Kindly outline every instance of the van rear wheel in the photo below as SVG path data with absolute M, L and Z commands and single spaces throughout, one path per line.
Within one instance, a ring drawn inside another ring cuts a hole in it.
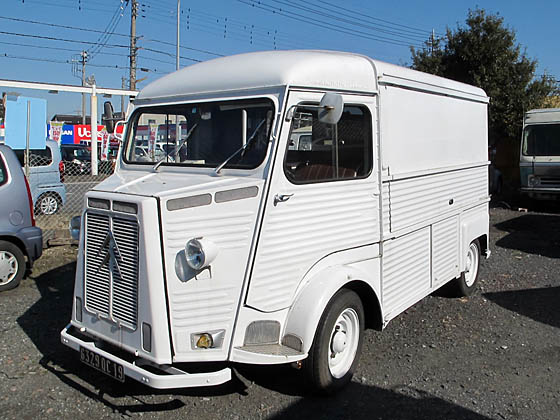
M 54 193 L 45 193 L 39 197 L 38 201 L 36 205 L 36 209 L 35 213 L 38 214 L 51 215 L 57 213 L 60 208 L 61 201 L 58 195 Z
M 357 365 L 363 341 L 364 319 L 364 312 L 362 302 L 356 293 L 347 289 L 341 289 L 329 302 L 320 320 L 308 358 L 304 362 L 306 374 L 313 389 L 320 393 L 329 394 L 341 388 L 349 382 Z
M 480 244 L 478 240 L 474 240 L 468 247 L 465 259 L 465 268 L 459 277 L 452 281 L 452 285 L 453 291 L 455 296 L 469 296 L 474 290 L 477 284 L 480 266 L 480 259 L 481 254 L 480 249 Z
M 11 242 L 5 241 L 0 241 L 0 291 L 10 290 L 18 286 L 25 273 L 26 268 L 24 255 L 20 248 Z

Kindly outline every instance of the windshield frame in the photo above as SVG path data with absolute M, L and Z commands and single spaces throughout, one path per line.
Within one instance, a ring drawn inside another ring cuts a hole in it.
M 221 104 L 229 105 L 236 102 L 241 103 L 245 102 L 266 103 L 270 106 L 271 117 L 270 122 L 266 136 L 267 145 L 258 163 L 254 165 L 241 165 L 228 163 L 222 170 L 233 170 L 252 171 L 262 166 L 269 158 L 278 116 L 278 105 L 276 96 L 266 95 L 232 97 L 202 98 L 181 102 L 174 102 L 152 103 L 138 106 L 133 112 L 127 122 L 126 132 L 123 141 L 121 160 L 125 167 L 131 165 L 145 167 L 152 167 L 159 163 L 158 167 L 162 167 L 178 169 L 184 168 L 214 170 L 221 162 L 200 163 L 188 162 L 178 162 L 141 161 L 129 160 L 130 148 L 137 147 L 133 138 L 136 133 L 136 123 L 142 114 L 148 114 L 151 112 L 164 114 L 158 111 L 167 108 L 169 109 L 175 106 L 194 106 L 208 104 L 216 105 Z M 169 142 L 170 147 L 175 143 Z M 173 157 L 174 151 L 169 156 Z M 177 115 L 175 114 L 169 113 L 169 115 Z

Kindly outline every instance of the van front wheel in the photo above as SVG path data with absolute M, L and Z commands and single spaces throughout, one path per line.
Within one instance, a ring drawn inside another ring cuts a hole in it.
M 347 289 L 342 289 L 329 302 L 320 320 L 309 355 L 304 364 L 307 376 L 314 390 L 323 393 L 331 393 L 341 388 L 349 382 L 357 365 L 363 341 L 364 319 L 364 312 L 362 302 L 356 293 Z

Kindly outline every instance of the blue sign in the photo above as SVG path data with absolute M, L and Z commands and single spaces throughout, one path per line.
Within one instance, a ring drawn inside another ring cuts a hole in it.
M 74 138 L 74 125 L 70 125 L 64 124 L 62 128 L 62 131 L 60 144 L 73 144 L 75 143 Z M 47 133 L 51 132 L 50 131 L 50 124 L 47 124 Z
M 29 127 L 29 146 L 32 149 L 45 149 L 47 134 L 45 125 L 47 110 L 47 101 L 43 99 L 18 96 L 16 101 L 9 98 L 6 102 L 5 125 L 5 144 L 15 149 L 25 149 L 27 140 L 27 131 Z

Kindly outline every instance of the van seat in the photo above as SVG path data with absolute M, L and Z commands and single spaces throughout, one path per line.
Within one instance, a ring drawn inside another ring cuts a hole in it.
M 335 172 L 333 166 L 322 164 L 306 164 L 297 168 L 295 172 L 295 180 L 299 182 L 304 182 L 334 179 Z M 339 167 L 338 174 L 338 178 L 355 178 L 357 175 L 356 170 L 349 168 Z

